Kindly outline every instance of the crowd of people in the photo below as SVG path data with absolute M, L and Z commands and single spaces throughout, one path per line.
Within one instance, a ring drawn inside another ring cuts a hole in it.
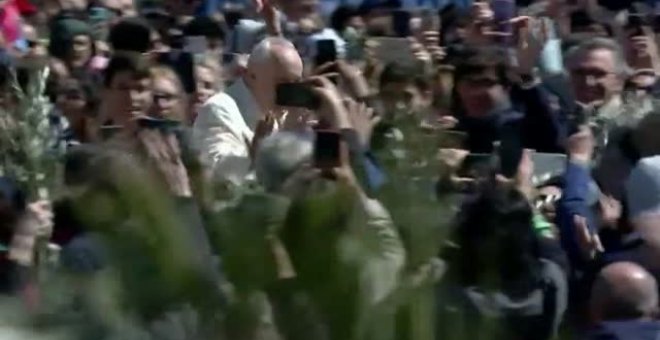
M 449 3 L 441 8 L 411 8 L 396 1 L 368 1 L 341 5 L 326 17 L 318 0 L 253 0 L 248 3 L 195 0 L 0 0 L 0 339 L 356 339 L 660 339 L 660 133 L 660 82 L 660 10 L 655 1 L 577 0 L 475 0 L 468 6 Z

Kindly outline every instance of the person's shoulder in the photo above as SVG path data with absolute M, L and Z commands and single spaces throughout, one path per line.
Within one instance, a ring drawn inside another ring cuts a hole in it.
M 584 339 L 595 340 L 643 339 L 655 340 L 660 338 L 660 322 L 652 320 L 629 320 L 625 321 L 608 321 L 602 322 L 588 332 L 588 334 Z
M 200 114 L 206 111 L 219 111 L 217 110 L 226 111 L 231 111 L 238 110 L 238 106 L 234 98 L 225 92 L 219 92 L 208 99 L 201 107 Z

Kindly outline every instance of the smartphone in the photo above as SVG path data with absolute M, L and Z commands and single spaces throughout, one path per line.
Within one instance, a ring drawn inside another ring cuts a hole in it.
M 314 167 L 321 169 L 332 169 L 341 165 L 341 137 L 339 131 L 327 130 L 318 130 L 315 132 L 314 155 Z
M 394 33 L 396 37 L 409 37 L 411 34 L 410 22 L 411 20 L 411 13 L 407 11 L 403 10 L 397 10 L 392 12 L 392 28 Z
M 501 174 L 508 178 L 514 178 L 518 172 L 519 166 L 522 159 L 523 150 L 522 142 L 518 136 L 511 135 L 513 136 L 503 138 L 500 143 L 497 149 L 499 172 Z
M 222 65 L 226 65 L 234 63 L 235 57 L 236 59 L 236 54 L 234 53 L 223 53 L 222 58 Z
M 170 132 L 174 130 L 179 127 L 181 123 L 177 121 L 168 119 L 164 119 L 149 117 L 142 117 L 137 120 L 138 126 L 141 129 L 155 129 Z
M 513 31 L 512 23 L 509 21 L 514 18 L 516 14 L 516 5 L 514 0 L 492 0 L 491 5 L 494 15 L 494 21 L 496 25 L 495 30 L 503 35 L 499 40 L 503 43 L 509 43 L 513 41 L 512 37 Z
M 325 39 L 316 41 L 316 53 L 314 61 L 317 67 L 325 64 L 333 62 L 337 60 L 337 53 L 335 41 L 331 39 Z
M 321 100 L 316 93 L 313 92 L 309 84 L 303 83 L 281 83 L 276 86 L 276 104 L 280 106 L 297 107 L 306 108 L 312 110 L 318 109 L 321 105 Z
M 644 35 L 643 26 L 647 25 L 646 24 L 644 15 L 638 14 L 630 14 L 628 17 L 628 21 L 625 27 L 626 34 L 630 37 L 639 36 Z
M 457 172 L 457 176 L 464 178 L 468 178 L 477 179 L 484 178 L 490 175 L 493 171 L 493 157 L 491 154 L 473 153 L 467 155 Z

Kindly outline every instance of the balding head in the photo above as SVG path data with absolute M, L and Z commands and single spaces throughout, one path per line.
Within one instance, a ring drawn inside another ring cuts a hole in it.
M 253 50 L 248 60 L 247 73 L 244 78 L 253 95 L 256 99 L 263 114 L 275 108 L 275 91 L 277 84 L 298 81 L 302 78 L 303 70 L 303 62 L 294 45 L 289 41 L 285 39 L 277 37 L 270 37 L 261 41 Z M 255 127 L 260 115 L 255 115 L 252 117 L 243 113 L 249 126 L 253 128 Z
M 658 303 L 658 289 L 656 281 L 652 275 L 643 268 L 636 264 L 628 262 L 619 262 L 607 266 L 598 274 L 592 290 L 591 299 L 591 313 L 595 322 L 636 319 L 654 317 Z

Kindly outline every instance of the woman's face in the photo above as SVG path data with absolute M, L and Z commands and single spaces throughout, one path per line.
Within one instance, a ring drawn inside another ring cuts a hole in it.
M 181 89 L 177 87 L 176 83 L 171 79 L 164 77 L 158 77 L 154 80 L 153 87 L 154 109 L 154 115 L 159 118 L 180 120 L 183 116 L 182 107 L 182 98 Z
M 61 90 L 58 94 L 56 104 L 57 108 L 61 111 L 66 118 L 71 119 L 80 114 L 84 112 L 84 109 L 86 105 L 86 100 L 85 96 L 83 92 L 80 88 L 74 87 L 70 87 Z
M 218 84 L 219 82 L 216 75 L 214 75 L 212 70 L 207 67 L 199 66 L 195 68 L 196 89 L 194 101 L 194 113 L 211 97 L 218 92 Z
M 73 38 L 71 49 L 70 59 L 70 63 L 75 67 L 83 67 L 91 59 L 93 55 L 92 40 L 89 35 L 78 35 Z

